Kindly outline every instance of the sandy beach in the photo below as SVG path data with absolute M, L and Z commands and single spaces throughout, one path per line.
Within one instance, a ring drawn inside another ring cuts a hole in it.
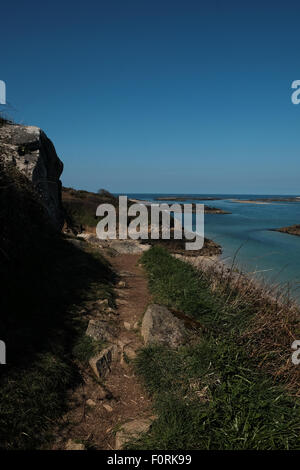
M 236 203 L 252 204 L 263 205 L 269 204 L 271 203 L 259 201 L 248 200 L 244 200 L 232 199 L 229 201 Z

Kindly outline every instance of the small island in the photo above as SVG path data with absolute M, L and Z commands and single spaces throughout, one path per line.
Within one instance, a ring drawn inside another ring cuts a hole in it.
M 233 199 L 230 201 L 237 203 L 257 204 L 267 204 L 275 202 L 300 202 L 300 197 L 271 197 L 255 199 Z
M 292 196 L 294 197 L 277 197 L 265 198 L 257 199 L 257 201 L 264 202 L 300 202 L 300 197 L 296 196 Z
M 293 235 L 298 236 L 300 236 L 300 224 L 296 224 L 291 226 L 285 227 L 284 227 L 276 229 L 271 229 L 274 231 L 275 231 L 279 232 Z
M 212 206 L 204 205 L 204 214 L 231 214 L 231 212 L 218 208 Z M 196 206 L 197 205 L 193 204 L 192 205 L 191 211 L 184 207 L 185 204 L 181 203 L 177 204 L 181 207 L 182 212 L 195 214 L 196 212 Z
M 218 208 L 206 205 L 204 205 L 204 213 L 207 214 L 231 214 L 231 212 Z M 132 199 L 132 198 L 128 200 L 132 203 L 134 203 L 143 204 L 147 206 L 151 206 L 152 202 L 151 201 L 136 199 Z M 162 199 L 156 198 L 153 200 L 158 201 L 165 201 L 166 204 L 168 200 L 172 202 L 171 198 Z M 196 208 L 195 204 L 192 205 L 192 209 L 191 211 L 193 214 L 196 213 Z M 184 204 L 180 202 L 178 204 L 181 208 L 182 213 L 184 210 Z M 187 197 L 186 199 L 182 198 L 183 201 L 192 200 L 192 199 Z M 181 200 L 181 198 L 175 199 L 174 197 L 173 201 Z M 187 209 L 185 209 L 185 212 L 188 213 Z M 196 200 L 198 199 L 193 199 Z
M 205 205 L 204 208 L 204 213 L 207 214 L 231 214 L 231 212 L 223 210 L 223 209 L 218 208 L 210 206 Z

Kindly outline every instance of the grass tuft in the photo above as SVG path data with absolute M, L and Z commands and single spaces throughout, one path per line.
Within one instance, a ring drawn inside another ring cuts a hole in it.
M 103 343 L 95 340 L 87 335 L 83 335 L 77 342 L 74 347 L 72 352 L 75 358 L 80 362 L 85 365 L 87 365 L 90 359 L 99 352 L 103 349 Z

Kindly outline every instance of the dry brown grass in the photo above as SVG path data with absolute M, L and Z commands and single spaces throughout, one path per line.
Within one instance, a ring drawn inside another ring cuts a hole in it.
M 292 351 L 291 346 L 293 341 L 300 338 L 300 308 L 296 301 L 292 299 L 288 288 L 283 287 L 278 284 L 269 285 L 262 281 L 258 281 L 237 270 L 234 266 L 228 267 L 223 263 L 217 260 L 202 259 L 198 257 L 193 259 L 185 259 L 197 267 L 202 274 L 209 282 L 212 292 L 226 300 L 223 305 L 225 311 L 246 312 L 245 321 L 241 321 L 243 325 L 239 333 L 239 338 L 247 350 L 250 356 L 256 359 L 259 367 L 272 376 L 276 382 L 282 383 L 291 394 L 300 396 L 300 367 L 293 364 L 291 360 Z M 234 318 L 233 322 L 238 319 Z

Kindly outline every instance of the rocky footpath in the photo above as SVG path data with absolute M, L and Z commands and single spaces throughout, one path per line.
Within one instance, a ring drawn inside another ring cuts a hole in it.
M 115 287 L 115 305 L 111 306 L 107 300 L 100 300 L 89 304 L 88 323 L 86 335 L 103 345 L 100 351 L 90 358 L 86 368 L 82 370 L 83 386 L 75 390 L 70 397 L 70 410 L 64 417 L 64 422 L 72 423 L 61 431 L 53 448 L 60 449 L 81 450 L 88 449 L 91 445 L 98 449 L 123 449 L 128 441 L 138 438 L 140 434 L 149 431 L 156 417 L 153 413 L 151 401 L 135 373 L 133 362 L 138 352 L 143 346 L 156 345 L 164 345 L 176 349 L 193 338 L 193 332 L 186 323 L 185 318 L 181 318 L 163 305 L 153 304 L 148 289 L 148 282 L 145 274 L 139 263 L 140 257 L 147 247 L 134 240 L 108 243 L 95 239 L 92 234 L 78 234 L 77 241 L 83 246 L 91 243 L 109 262 L 118 278 Z

